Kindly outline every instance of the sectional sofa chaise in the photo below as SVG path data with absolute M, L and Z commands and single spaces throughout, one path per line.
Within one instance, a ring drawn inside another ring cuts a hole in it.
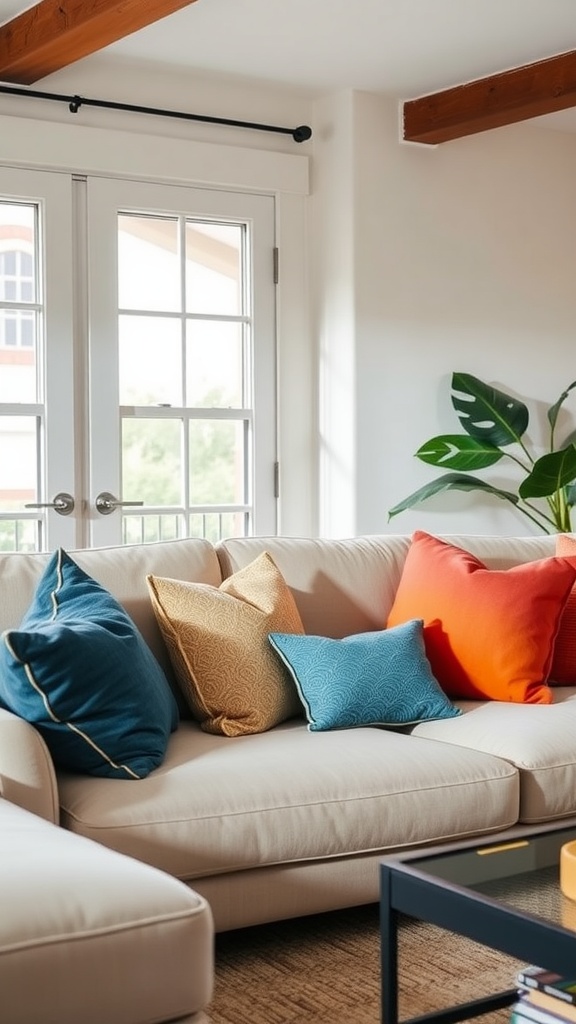
M 163 721 L 165 748 L 142 770 L 127 775 L 116 760 L 106 775 L 73 769 L 50 732 L 73 729 L 73 711 L 59 712 L 41 693 L 42 681 L 20 649 L 19 625 L 27 612 L 32 633 L 46 626 L 30 609 L 53 555 L 8 553 L 0 556 L 0 622 L 5 646 L 0 677 L 0 804 L 58 826 L 63 841 L 79 842 L 77 858 L 97 845 L 120 856 L 121 868 L 130 859 L 182 882 L 209 907 L 217 931 L 374 901 L 378 898 L 378 862 L 383 855 L 406 848 L 532 827 L 537 823 L 576 822 L 576 627 L 568 619 L 576 562 L 557 554 L 555 537 L 430 537 L 420 534 L 368 536 L 340 540 L 273 537 L 229 539 L 215 546 L 200 538 L 71 552 L 72 564 L 119 602 L 170 685 L 170 710 L 150 702 L 145 686 L 134 714 L 149 716 L 152 730 Z M 20 835 L 22 866 L 40 880 L 44 859 L 41 822 Z M 7 708 L 13 670 L 45 705 L 22 704 L 21 714 Z M 379 706 L 381 686 L 364 691 L 364 673 L 374 673 L 374 657 L 391 681 L 385 709 Z M 97 653 L 80 663 L 80 677 L 109 669 Z M 549 685 L 562 621 L 564 634 L 558 685 Z M 356 689 L 355 707 L 346 707 L 342 671 Z M 462 678 L 454 661 L 478 647 Z M 54 567 L 63 594 L 68 567 Z M 453 553 L 465 560 L 450 580 Z M 89 618 L 94 599 L 89 593 L 81 613 Z M 204 984 L 197 1010 L 209 996 L 209 982 Z M 360 647 L 332 643 L 357 637 Z M 390 649 L 371 647 L 398 637 Z M 429 687 L 445 673 L 437 693 Z M 424 549 L 413 559 L 417 537 Z M 452 634 L 446 619 L 459 618 Z

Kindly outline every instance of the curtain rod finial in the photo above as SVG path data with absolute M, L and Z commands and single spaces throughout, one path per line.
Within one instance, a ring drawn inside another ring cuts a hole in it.
M 301 125 L 292 131 L 292 136 L 295 142 L 301 143 L 310 139 L 312 135 L 312 131 L 310 127 L 306 125 Z

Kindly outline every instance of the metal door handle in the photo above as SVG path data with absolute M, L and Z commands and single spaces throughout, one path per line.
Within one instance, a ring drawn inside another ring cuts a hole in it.
M 29 503 L 25 504 L 24 508 L 36 509 L 49 508 L 53 509 L 59 514 L 63 516 L 69 515 L 73 512 L 75 505 L 74 497 L 66 492 L 60 492 L 54 496 L 53 502 L 41 503 Z
M 110 492 L 102 492 L 95 498 L 95 506 L 98 512 L 103 515 L 108 515 L 114 512 L 117 508 L 124 507 L 138 507 L 143 506 L 144 501 L 123 501 L 119 500 Z

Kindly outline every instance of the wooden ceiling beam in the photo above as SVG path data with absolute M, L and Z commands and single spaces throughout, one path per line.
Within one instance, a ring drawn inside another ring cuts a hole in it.
M 196 0 L 43 0 L 0 27 L 0 81 L 28 85 L 107 46 L 112 43 L 190 5 Z
M 416 99 L 404 102 L 403 138 L 407 141 L 433 145 L 566 109 L 576 105 L 576 50 L 506 71 Z

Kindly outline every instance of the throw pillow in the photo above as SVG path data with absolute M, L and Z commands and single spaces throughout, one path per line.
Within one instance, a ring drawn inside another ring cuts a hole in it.
M 310 730 L 316 731 L 372 725 L 401 726 L 427 720 L 455 717 L 461 713 L 448 699 L 434 678 L 425 652 L 421 620 L 414 620 L 398 627 L 336 639 L 306 635 L 300 637 L 271 632 L 269 641 L 291 673 L 305 708 Z
M 576 585 L 571 591 L 569 595 L 561 617 L 560 624 L 554 647 L 554 653 L 549 683 L 559 685 L 576 685 Z M 560 533 L 556 538 L 556 556 L 576 559 L 576 537 Z
M 37 586 L 34 598 L 19 628 L 3 632 L 0 645 L 0 704 L 33 724 L 43 736 L 57 766 L 71 771 L 120 779 L 142 779 L 163 761 L 170 732 L 178 725 L 177 706 L 164 673 L 126 611 L 106 589 L 84 572 L 63 549 L 53 553 Z
M 452 698 L 483 699 L 529 703 L 550 703 L 553 697 L 546 682 L 551 668 L 554 644 L 564 606 L 576 578 L 576 568 L 565 558 L 546 558 L 502 570 L 490 570 L 470 552 L 418 530 L 413 536 L 388 622 L 390 627 L 415 617 L 423 618 L 425 627 L 425 646 L 433 673 L 446 693 Z
M 303 626 L 292 594 L 270 554 L 264 552 L 254 561 L 225 580 L 218 588 L 205 584 L 184 582 L 150 575 L 147 579 L 154 610 L 168 649 L 177 680 L 192 711 L 205 731 L 230 736 L 262 732 L 303 711 L 298 696 L 287 672 L 274 656 L 267 639 L 269 631 L 303 633 Z

